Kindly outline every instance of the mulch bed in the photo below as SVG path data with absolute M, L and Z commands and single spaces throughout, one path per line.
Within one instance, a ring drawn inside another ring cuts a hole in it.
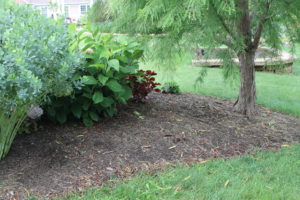
M 296 143 L 300 142 L 300 119 L 272 111 L 259 106 L 259 111 L 256 117 L 249 119 L 232 111 L 233 101 L 184 93 L 180 95 L 160 94 L 150 94 L 146 104 L 136 104 L 132 103 L 121 109 L 118 115 L 111 119 L 105 119 L 95 126 L 88 128 L 72 124 L 63 126 L 46 124 L 40 131 L 29 135 L 19 135 L 15 141 L 8 157 L 0 162 L 0 199 L 24 199 L 28 194 L 43 198 L 64 195 L 72 191 L 79 191 L 89 187 L 101 185 L 112 178 L 123 178 L 131 176 L 141 170 L 145 170 L 168 163 L 185 162 L 200 162 L 208 159 L 220 157 L 229 157 L 243 154 L 256 149 L 270 149 L 275 150 L 286 144 Z

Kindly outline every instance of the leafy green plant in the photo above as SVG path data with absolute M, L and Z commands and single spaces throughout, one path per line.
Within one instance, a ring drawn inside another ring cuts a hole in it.
M 78 33 L 74 33 L 75 41 L 71 48 L 78 48 L 84 55 L 84 67 L 78 70 L 74 78 L 75 80 L 79 81 L 79 87 L 75 87 L 75 90 L 73 94 L 67 97 L 59 98 L 54 97 L 49 105 L 47 106 L 46 111 L 50 118 L 61 123 L 67 122 L 68 120 L 77 119 L 81 120 L 86 126 L 90 126 L 99 121 L 101 116 L 107 117 L 111 117 L 117 113 L 117 104 L 125 104 L 132 95 L 132 90 L 130 86 L 131 81 L 128 76 L 135 74 L 138 67 L 138 59 L 143 55 L 143 51 L 138 43 L 130 43 L 115 40 L 111 35 L 105 34 L 101 34 L 99 29 L 94 27 L 87 27 Z
M 19 134 L 31 134 L 29 133 L 36 132 L 39 128 L 38 122 L 39 121 L 35 120 L 29 118 L 25 118 L 25 119 L 20 127 L 17 132 Z
M 16 135 L 26 116 L 28 111 L 32 106 L 41 104 L 46 98 L 48 94 L 60 96 L 65 95 L 70 93 L 72 89 L 69 79 L 72 77 L 77 65 L 77 56 L 70 52 L 68 33 L 66 28 L 43 16 L 31 8 L 18 5 L 4 3 L 0 9 L 0 159 L 3 159 L 7 154 Z
M 165 93 L 176 94 L 180 94 L 180 90 L 179 85 L 175 82 L 168 82 L 164 84 L 162 88 L 162 92 Z
M 31 106 L 27 112 L 27 115 L 25 119 L 22 124 L 18 130 L 18 134 L 28 134 L 37 131 L 39 127 L 38 122 L 38 121 L 43 114 L 43 110 L 41 107 L 37 106 Z

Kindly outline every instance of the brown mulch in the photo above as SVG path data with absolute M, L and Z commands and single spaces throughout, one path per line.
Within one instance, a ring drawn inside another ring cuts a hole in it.
M 86 188 L 103 184 L 112 178 L 124 178 L 132 175 L 142 169 L 148 169 L 154 166 L 172 162 L 200 162 L 207 159 L 221 157 L 229 157 L 246 153 L 255 149 L 277 149 L 283 145 L 300 142 L 300 119 L 279 113 L 260 107 L 258 114 L 255 118 L 249 119 L 232 111 L 233 101 L 185 93 L 180 95 L 158 94 L 151 94 L 146 104 L 131 104 L 121 109 L 118 115 L 111 119 L 106 119 L 95 126 L 88 128 L 76 125 L 46 125 L 38 132 L 28 135 L 18 135 L 7 158 L 0 162 L 0 199 L 23 199 L 29 194 L 44 198 L 64 195 L 71 191 L 79 191 Z

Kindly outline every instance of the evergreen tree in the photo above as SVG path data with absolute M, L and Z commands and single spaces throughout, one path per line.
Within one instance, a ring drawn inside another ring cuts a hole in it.
M 256 90 L 255 81 L 255 68 L 254 57 L 262 38 L 265 46 L 266 45 L 274 49 L 280 49 L 282 42 L 282 38 L 288 38 L 291 43 L 295 43 L 300 37 L 300 30 L 299 26 L 300 22 L 300 0 L 111 0 L 110 3 L 115 17 L 114 26 L 118 31 L 146 34 L 156 34 L 156 51 L 158 57 L 171 58 L 171 54 L 176 50 L 189 50 L 194 51 L 197 46 L 212 48 L 224 45 L 228 47 L 226 54 L 222 56 L 225 70 L 230 70 L 235 65 L 231 57 L 238 57 L 239 62 L 240 80 L 240 93 L 235 106 L 236 110 L 246 115 L 253 115 L 255 112 Z
M 103 0 L 95 0 L 93 5 L 91 9 L 89 10 L 88 15 L 87 17 L 89 22 L 94 23 L 98 23 L 105 22 L 111 19 L 111 15 L 110 17 L 108 10 L 109 10 L 109 5 L 107 1 Z

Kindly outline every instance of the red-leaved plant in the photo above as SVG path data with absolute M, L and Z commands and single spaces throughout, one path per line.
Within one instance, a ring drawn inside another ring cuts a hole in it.
M 160 92 L 160 90 L 156 87 L 162 84 L 158 83 L 156 83 L 155 80 L 157 80 L 153 77 L 158 74 L 153 71 L 149 70 L 139 70 L 134 76 L 130 76 L 129 78 L 132 82 L 131 88 L 132 87 L 133 96 L 132 100 L 138 102 L 144 102 L 149 93 L 153 91 L 158 92 Z

